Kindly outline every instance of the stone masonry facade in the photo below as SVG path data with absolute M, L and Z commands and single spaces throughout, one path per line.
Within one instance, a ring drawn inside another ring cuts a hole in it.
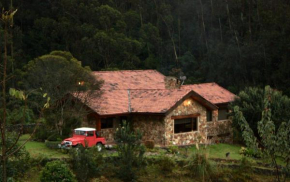
M 193 99 L 189 98 L 182 103 L 165 117 L 165 145 L 188 145 L 198 143 L 205 143 L 206 141 L 206 108 L 201 105 Z M 193 114 L 200 114 L 197 118 L 197 131 L 186 132 L 184 133 L 174 133 L 174 119 L 172 119 L 172 116 L 182 116 L 191 115 Z
M 212 111 L 212 121 L 207 121 L 206 115 L 207 109 L 196 101 L 190 98 L 188 98 L 180 104 L 174 109 L 165 116 L 159 115 L 132 115 L 132 124 L 133 130 L 140 130 L 143 135 L 142 141 L 153 140 L 155 144 L 159 146 L 180 145 L 190 145 L 198 143 L 202 144 L 221 143 L 232 143 L 233 135 L 231 124 L 231 120 L 226 120 L 218 121 L 218 110 Z M 197 114 L 197 122 L 198 127 L 197 131 L 186 132 L 182 133 L 174 133 L 174 119 L 171 117 L 178 116 L 183 116 L 194 115 Z M 114 135 L 116 128 L 120 126 L 120 118 L 115 116 L 113 124 L 113 128 L 101 129 L 101 136 L 106 138 L 108 143 L 114 143 Z M 94 127 L 94 124 L 87 122 L 82 123 L 90 127 Z

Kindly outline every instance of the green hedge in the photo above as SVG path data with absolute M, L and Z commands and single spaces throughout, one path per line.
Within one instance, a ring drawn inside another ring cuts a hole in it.
M 46 139 L 45 144 L 48 148 L 54 149 L 58 149 L 58 144 L 62 143 L 60 142 L 62 141 L 47 141 Z

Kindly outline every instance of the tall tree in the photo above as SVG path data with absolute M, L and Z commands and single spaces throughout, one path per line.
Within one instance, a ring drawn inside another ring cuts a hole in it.
M 52 104 L 50 110 L 50 115 L 54 114 L 55 118 L 51 119 L 52 123 L 61 136 L 66 125 L 66 121 L 65 116 L 74 116 L 73 114 L 69 114 L 65 115 L 67 109 L 78 108 L 78 112 L 75 114 L 82 114 L 81 110 L 84 110 L 83 105 L 78 106 L 74 101 L 74 99 L 79 97 L 81 93 L 86 92 L 85 101 L 88 101 L 90 97 L 96 97 L 95 91 L 99 89 L 102 82 L 98 80 L 91 74 L 91 70 L 87 67 L 82 67 L 81 62 L 74 58 L 69 52 L 58 51 L 54 51 L 47 55 L 44 55 L 33 60 L 28 63 L 25 70 L 26 79 L 26 83 L 25 85 L 28 90 L 39 88 L 41 88 L 50 96 Z M 35 96 L 36 102 L 38 102 L 39 97 Z M 69 95 L 74 95 L 74 98 Z M 84 96 L 82 93 L 82 97 Z

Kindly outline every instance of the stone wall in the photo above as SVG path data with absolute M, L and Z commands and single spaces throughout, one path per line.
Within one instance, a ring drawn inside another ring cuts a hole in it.
M 115 128 L 112 128 L 108 129 L 101 129 L 101 136 L 105 138 L 107 143 L 111 143 L 114 142 L 114 134 L 116 130 Z
M 218 121 L 208 122 L 208 143 L 233 143 L 233 138 L 232 121 L 230 120 L 222 120 Z
M 201 105 L 196 101 L 190 98 L 186 100 L 182 103 L 165 117 L 165 145 L 188 145 L 198 143 L 205 143 L 206 141 L 206 128 L 207 124 L 206 119 L 206 108 Z M 190 115 L 193 114 L 200 114 L 197 118 L 198 126 L 198 130 L 189 132 L 181 133 L 174 134 L 174 119 L 170 118 L 173 116 L 181 116 Z
M 139 129 L 143 135 L 142 139 L 144 143 L 147 140 L 153 140 L 156 145 L 164 145 L 164 134 L 165 130 L 164 125 L 164 117 L 162 116 L 154 116 L 142 115 L 140 116 L 134 116 L 133 119 L 133 128 L 136 132 L 137 129 Z

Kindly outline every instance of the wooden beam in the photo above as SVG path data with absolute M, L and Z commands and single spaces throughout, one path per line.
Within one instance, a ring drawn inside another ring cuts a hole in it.
M 179 119 L 192 118 L 200 116 L 200 113 L 195 113 L 197 114 L 186 115 L 172 116 L 171 115 L 171 119 Z
M 97 131 L 101 131 L 101 118 L 97 117 L 99 118 L 96 118 L 96 129 Z

